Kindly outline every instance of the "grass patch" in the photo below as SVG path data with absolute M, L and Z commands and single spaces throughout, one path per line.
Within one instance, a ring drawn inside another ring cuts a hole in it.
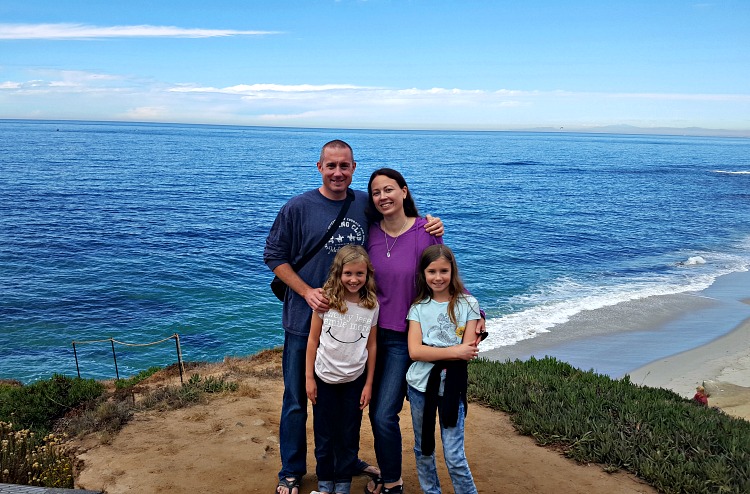
M 132 387 L 140 383 L 150 377 L 157 372 L 161 370 L 161 367 L 155 366 L 140 372 L 131 378 L 125 379 L 116 380 L 115 385 L 116 389 L 124 389 Z
M 155 389 L 147 393 L 140 402 L 139 408 L 165 410 L 181 408 L 193 404 L 203 402 L 207 394 L 213 393 L 230 392 L 236 391 L 239 386 L 237 383 L 227 381 L 223 378 L 218 378 L 211 376 L 204 378 L 197 374 L 193 374 L 187 382 L 179 386 L 168 386 Z
M 750 493 L 750 422 L 728 416 L 714 409 L 696 406 L 686 399 L 669 390 L 644 387 L 631 383 L 628 375 L 619 381 L 590 371 L 582 371 L 553 358 L 500 363 L 481 359 L 469 364 L 469 398 L 493 408 L 509 413 L 519 433 L 532 436 L 541 444 L 557 446 L 569 457 L 581 462 L 595 462 L 603 465 L 605 471 L 625 470 L 640 477 L 663 493 Z

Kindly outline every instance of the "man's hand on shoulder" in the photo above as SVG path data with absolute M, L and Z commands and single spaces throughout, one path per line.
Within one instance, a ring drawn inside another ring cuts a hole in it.
M 442 220 L 438 217 L 434 217 L 428 214 L 424 217 L 427 221 L 424 228 L 430 235 L 438 237 L 442 237 L 444 233 L 444 226 Z
M 324 296 L 321 288 L 310 288 L 305 292 L 304 297 L 309 306 L 313 311 L 321 313 L 327 312 L 329 309 L 328 303 L 328 299 Z

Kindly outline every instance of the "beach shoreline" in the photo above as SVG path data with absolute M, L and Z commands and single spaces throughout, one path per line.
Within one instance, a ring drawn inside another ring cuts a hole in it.
M 750 420 L 750 297 L 750 272 L 737 272 L 720 277 L 709 287 L 702 291 L 637 300 L 583 314 L 541 336 L 482 352 L 482 357 L 502 361 L 550 356 L 585 370 L 592 370 L 618 378 L 628 375 L 634 384 L 671 390 L 686 398 L 693 397 L 697 385 L 704 385 L 709 395 L 709 404 L 720 408 L 728 414 Z
M 698 385 L 703 385 L 709 395 L 709 405 L 718 407 L 728 414 L 750 420 L 750 317 L 732 332 L 709 343 L 685 352 L 659 359 L 629 373 L 631 381 L 636 384 L 652 387 L 669 389 L 687 398 L 692 397 Z

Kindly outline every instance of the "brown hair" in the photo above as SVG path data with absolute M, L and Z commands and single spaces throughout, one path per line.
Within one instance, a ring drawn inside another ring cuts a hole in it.
M 351 154 L 353 160 L 354 160 L 353 151 L 351 146 L 343 140 L 336 139 L 331 141 L 330 141 L 323 145 L 320 156 L 319 161 L 322 164 L 324 160 L 324 153 L 327 148 L 332 148 L 336 149 L 345 148 L 349 150 Z
M 407 192 L 403 202 L 404 211 L 407 217 L 419 217 L 419 213 L 406 182 L 402 174 L 396 170 L 389 168 L 380 168 L 372 173 L 368 183 L 368 204 L 366 212 L 369 220 L 373 222 L 383 220 L 383 215 L 377 209 L 372 198 L 372 183 L 377 176 L 385 176 L 395 181 L 401 189 L 406 187 Z
M 465 293 L 465 289 L 460 277 L 455 257 L 451 249 L 447 245 L 438 244 L 427 247 L 422 253 L 419 264 L 419 270 L 417 274 L 417 295 L 414 302 L 415 304 L 431 299 L 433 296 L 432 290 L 426 282 L 425 271 L 430 264 L 438 259 L 443 258 L 448 261 L 451 266 L 451 278 L 448 287 L 450 298 L 448 306 L 448 314 L 452 323 L 457 326 L 456 307 L 458 300 Z
M 367 275 L 365 284 L 359 289 L 359 305 L 368 309 L 374 309 L 377 304 L 376 290 L 374 278 L 374 270 L 366 251 L 362 246 L 350 244 L 340 248 L 336 255 L 330 268 L 328 277 L 322 288 L 325 295 L 329 300 L 329 307 L 341 313 L 347 313 L 347 307 L 345 297 L 346 293 L 346 289 L 341 281 L 341 278 L 345 264 L 359 262 L 365 262 L 367 266 Z

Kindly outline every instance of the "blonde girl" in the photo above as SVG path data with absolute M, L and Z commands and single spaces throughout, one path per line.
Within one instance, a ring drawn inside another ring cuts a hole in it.
M 415 440 L 415 452 L 418 476 L 423 493 L 433 494 L 441 492 L 434 453 L 436 412 L 440 413 L 440 428 L 446 465 L 456 494 L 477 493 L 476 487 L 464 451 L 464 425 L 466 412 L 467 362 L 478 355 L 478 344 L 481 339 L 475 331 L 480 316 L 478 301 L 464 291 L 453 252 L 446 245 L 433 245 L 423 251 L 420 261 L 417 283 L 418 295 L 408 314 L 409 325 L 408 344 L 410 357 L 415 361 L 410 367 L 406 376 Z
M 357 460 L 362 412 L 371 400 L 376 353 L 376 329 L 379 311 L 372 266 L 364 248 L 357 245 L 348 245 L 341 248 L 336 255 L 323 288 L 324 295 L 329 299 L 329 310 L 323 314 L 313 313 L 307 349 L 306 370 L 306 393 L 313 406 L 313 421 L 319 493 L 349 494 L 353 475 L 357 474 Z

